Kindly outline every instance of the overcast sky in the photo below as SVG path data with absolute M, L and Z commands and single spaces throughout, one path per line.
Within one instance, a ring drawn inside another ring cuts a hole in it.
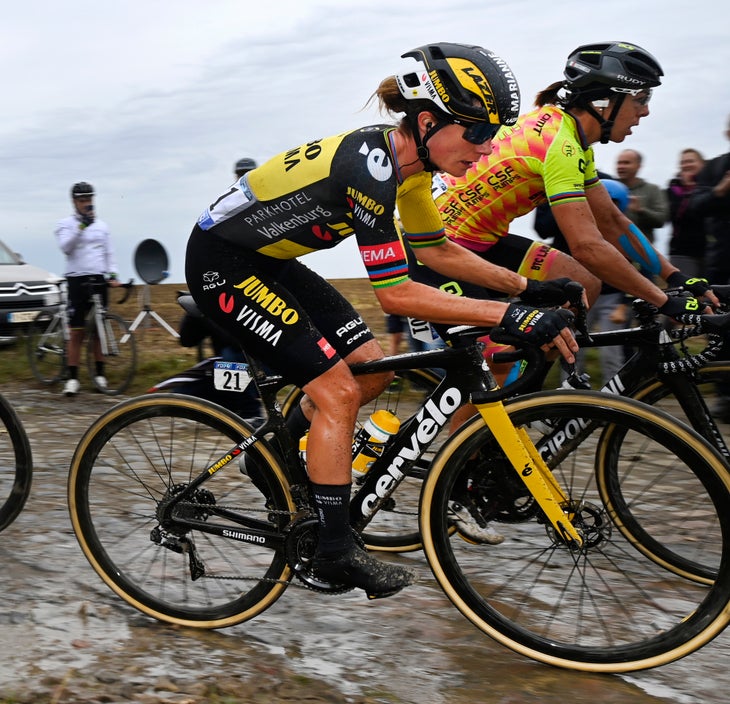
M 404 68 L 401 53 L 428 42 L 449 41 L 479 44 L 499 53 L 511 67 L 521 87 L 523 112 L 530 110 L 536 92 L 561 77 L 566 55 L 579 44 L 619 39 L 640 44 L 657 56 L 665 71 L 664 85 L 655 92 L 650 114 L 622 145 L 596 145 L 598 167 L 613 173 L 618 151 L 628 146 L 644 153 L 643 177 L 664 186 L 675 171 L 680 149 L 693 146 L 709 157 L 729 150 L 723 133 L 730 110 L 730 4 L 707 0 L 612 0 L 608 2 L 517 0 L 497 3 L 492 0 L 273 0 L 269 2 L 230 0 L 125 0 L 121 2 L 30 0 L 4 4 L 0 29 L 0 63 L 4 96 L 0 135 L 0 203 L 3 224 L 0 238 L 31 262 L 60 274 L 65 263 L 53 236 L 55 222 L 72 212 L 68 188 L 79 179 L 91 182 L 97 190 L 97 214 L 110 225 L 122 278 L 137 277 L 132 256 L 138 243 L 149 236 L 163 242 L 170 259 L 170 282 L 184 282 L 184 248 L 191 227 L 207 203 L 233 181 L 232 164 L 244 155 L 261 161 L 304 142 L 386 119 L 364 106 L 381 79 Z M 325 254 L 310 255 L 304 260 L 328 278 L 365 275 L 352 240 Z M 522 218 L 512 231 L 534 236 L 531 218 Z

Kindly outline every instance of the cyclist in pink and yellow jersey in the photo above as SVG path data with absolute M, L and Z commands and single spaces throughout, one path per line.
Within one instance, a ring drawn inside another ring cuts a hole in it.
M 583 283 L 590 303 L 598 296 L 602 281 L 630 294 L 652 302 L 664 313 L 673 317 L 703 307 L 696 298 L 670 298 L 628 261 L 632 260 L 651 275 L 663 278 L 670 286 L 684 286 L 697 298 L 706 295 L 716 303 L 706 280 L 687 277 L 658 252 L 634 224 L 616 207 L 596 173 L 592 143 L 622 142 L 648 113 L 652 89 L 661 84 L 662 68 L 652 55 L 634 44 L 609 42 L 578 47 L 568 58 L 563 81 L 552 84 L 536 96 L 536 109 L 520 117 L 514 126 L 504 126 L 492 142 L 492 150 L 469 167 L 464 175 L 435 175 L 434 194 L 449 238 L 494 264 L 509 268 L 531 279 L 566 277 Z M 509 233 L 510 223 L 547 200 L 558 224 L 567 241 L 572 257 L 545 244 Z M 414 267 L 417 280 L 444 286 L 422 267 Z

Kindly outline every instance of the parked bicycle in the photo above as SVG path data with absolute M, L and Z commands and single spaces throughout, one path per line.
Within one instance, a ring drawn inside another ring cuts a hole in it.
M 556 666 L 600 672 L 631 671 L 663 664 L 691 653 L 722 632 L 730 618 L 730 561 L 726 558 L 730 537 L 730 477 L 721 456 L 691 429 L 666 414 L 634 400 L 592 391 L 542 392 L 504 401 L 508 390 L 497 388 L 475 339 L 488 330 L 459 330 L 454 348 L 401 355 L 352 367 L 355 375 L 433 366 L 445 370 L 445 377 L 401 427 L 367 473 L 351 502 L 351 526 L 365 539 L 383 508 L 458 407 L 470 398 L 480 412 L 447 440 L 432 462 L 421 493 L 419 513 L 425 555 L 435 578 L 453 604 L 478 628 L 516 652 Z M 320 579 L 311 567 L 318 527 L 305 468 L 294 449 L 276 399 L 285 379 L 267 375 L 258 361 L 249 357 L 250 372 L 259 389 L 268 419 L 258 430 L 221 406 L 183 395 L 144 395 L 119 404 L 99 418 L 81 438 L 70 467 L 68 497 L 73 530 L 90 565 L 119 597 L 151 617 L 181 625 L 218 629 L 249 620 L 271 606 L 291 584 L 325 594 L 339 594 L 348 587 Z M 485 509 L 501 516 L 506 535 L 501 544 L 475 541 L 462 529 L 464 503 L 478 497 Z M 530 363 L 515 387 L 532 383 L 532 372 L 542 374 L 541 355 L 530 352 Z M 252 453 L 258 471 L 248 476 L 238 471 L 243 453 Z M 572 430 L 557 438 L 543 429 L 556 421 Z M 225 381 L 240 385 L 239 369 L 220 370 Z
M 33 464 L 30 444 L 22 422 L 13 408 L 6 398 L 0 395 L 0 532 L 8 527 L 21 512 L 30 494 L 32 481 Z
M 129 327 L 122 317 L 111 312 L 104 306 L 102 292 L 106 284 L 89 282 L 92 305 L 86 320 L 86 364 L 89 375 L 98 391 L 110 395 L 118 395 L 127 389 L 133 378 L 136 370 L 136 344 L 134 336 L 128 335 Z M 63 294 L 63 303 L 53 315 L 44 315 L 36 319 L 29 329 L 27 336 L 27 353 L 33 375 L 43 384 L 51 385 L 65 379 L 67 364 L 66 350 L 70 334 L 67 315 L 67 297 L 64 283 Z M 97 384 L 95 366 L 97 348 L 101 353 L 104 363 L 106 385 Z M 133 283 L 132 279 L 123 285 L 124 294 L 119 303 L 124 303 L 129 296 Z M 126 334 L 126 341 L 121 342 Z

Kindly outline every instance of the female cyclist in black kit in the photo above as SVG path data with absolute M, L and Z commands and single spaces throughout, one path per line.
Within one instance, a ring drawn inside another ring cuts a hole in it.
M 500 58 L 480 47 L 438 42 L 404 54 L 412 59 L 406 73 L 384 79 L 375 94 L 382 109 L 391 114 L 406 113 L 397 126 L 376 125 L 308 143 L 280 154 L 237 180 L 202 213 L 188 241 L 185 278 L 201 311 L 239 340 L 243 347 L 307 392 L 305 400 L 289 422 L 296 439 L 310 426 L 306 461 L 321 525 L 313 568 L 321 578 L 364 589 L 370 598 L 387 596 L 416 581 L 411 571 L 381 562 L 355 545 L 348 520 L 351 473 L 351 446 L 358 408 L 381 392 L 390 381 L 388 374 L 354 378 L 347 364 L 383 357 L 383 351 L 357 312 L 332 286 L 296 259 L 310 252 L 334 247 L 351 234 L 356 236 L 360 253 L 383 311 L 449 324 L 500 325 L 537 343 L 554 345 L 571 362 L 577 345 L 563 318 L 553 311 L 512 304 L 455 297 L 409 279 L 406 250 L 394 222 L 395 209 L 424 221 L 419 237 L 409 242 L 419 258 L 434 269 L 515 295 L 526 290 L 526 278 L 488 263 L 444 237 L 441 219 L 431 196 L 431 171 L 437 169 L 460 176 L 484 152 L 501 124 L 514 124 L 519 112 L 519 90 L 509 68 Z M 551 306 L 550 295 L 564 302 L 558 286 L 548 281 L 530 287 L 527 299 Z

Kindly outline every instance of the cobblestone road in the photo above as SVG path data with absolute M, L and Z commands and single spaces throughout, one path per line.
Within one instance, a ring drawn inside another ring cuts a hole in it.
M 571 701 L 703 704 L 726 701 L 730 678 L 726 665 L 730 651 L 730 638 L 727 633 L 696 654 L 668 667 L 627 677 L 585 675 L 553 669 L 518 657 L 475 630 L 447 601 L 434 582 L 420 553 L 403 559 L 417 568 L 422 578 L 418 585 L 392 599 L 370 602 L 358 593 L 329 597 L 291 588 L 270 610 L 248 624 L 217 632 L 177 629 L 156 622 L 130 609 L 107 589 L 85 561 L 72 533 L 65 502 L 65 480 L 73 449 L 86 426 L 116 400 L 86 392 L 73 400 L 44 389 L 3 389 L 6 396 L 15 405 L 30 437 L 35 463 L 33 493 L 18 521 L 0 535 L 2 601 L 0 620 L 5 647 L 0 650 L 0 697 L 17 702 L 312 702 L 465 704 L 471 702 L 563 704 L 569 696 Z

